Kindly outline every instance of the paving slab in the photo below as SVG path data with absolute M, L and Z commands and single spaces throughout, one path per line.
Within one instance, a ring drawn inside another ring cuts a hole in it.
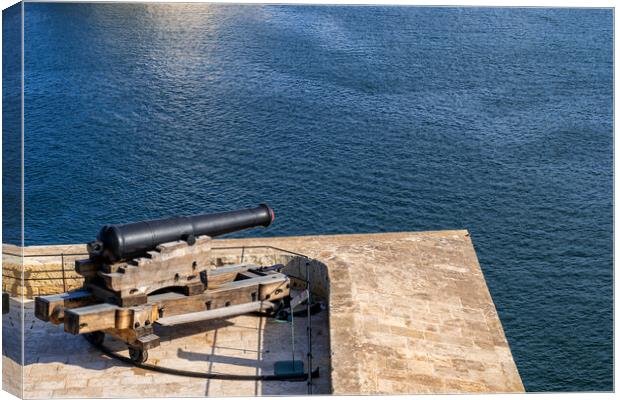
M 281 394 L 307 394 L 307 382 L 277 382 L 209 380 L 157 373 L 141 369 L 110 358 L 91 346 L 84 338 L 64 333 L 63 327 L 42 322 L 34 317 L 33 300 L 24 303 L 26 327 L 23 394 L 19 385 L 14 384 L 22 373 L 16 351 L 3 352 L 3 389 L 24 398 L 147 397 L 247 396 Z M 157 328 L 156 333 L 162 337 L 161 346 L 149 351 L 149 364 L 179 369 L 213 373 L 251 375 L 273 374 L 274 361 L 288 360 L 293 357 L 290 324 L 274 322 L 272 318 L 250 315 L 223 320 L 208 321 L 169 328 Z M 316 345 L 312 350 L 318 360 L 323 360 L 323 374 L 312 382 L 314 393 L 330 393 L 328 347 L 320 342 L 328 342 L 327 311 L 313 316 Z M 14 311 L 3 316 L 3 338 L 19 335 L 19 330 L 10 328 L 10 322 L 17 318 L 18 301 L 12 301 Z M 294 358 L 304 360 L 307 351 L 306 335 L 296 336 Z M 126 345 L 107 337 L 105 344 L 121 355 L 128 356 Z M 295 329 L 305 333 L 305 319 L 295 320 Z
M 476 255 L 469 233 L 464 230 L 453 231 L 336 235 L 216 240 L 213 247 L 244 247 L 245 257 L 250 257 L 254 246 L 269 246 L 301 253 L 318 260 L 326 267 L 328 283 L 332 394 L 486 393 L 523 392 L 524 388 Z M 322 279 L 318 272 L 315 281 Z

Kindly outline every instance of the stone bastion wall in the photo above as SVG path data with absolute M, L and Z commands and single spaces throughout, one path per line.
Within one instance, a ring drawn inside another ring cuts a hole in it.
M 331 392 L 335 394 L 382 394 L 522 392 L 524 389 L 468 231 L 451 231 L 283 237 L 214 240 L 211 261 L 215 265 L 244 262 L 263 264 L 286 263 L 290 272 L 303 277 L 306 269 L 301 253 L 314 260 L 309 269 L 314 284 L 313 291 L 326 299 L 328 304 L 329 346 Z M 18 247 L 4 246 L 3 290 L 28 297 L 59 292 L 79 287 L 80 279 L 73 271 L 74 260 L 85 253 L 85 245 L 25 247 L 23 261 L 24 288 L 20 288 L 21 267 Z

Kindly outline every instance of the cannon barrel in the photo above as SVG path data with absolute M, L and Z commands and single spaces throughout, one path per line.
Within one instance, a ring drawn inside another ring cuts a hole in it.
M 262 204 L 258 207 L 228 212 L 161 219 L 122 224 L 106 225 L 101 229 L 96 240 L 88 244 L 88 252 L 93 257 L 102 257 L 110 261 L 114 261 L 137 256 L 154 249 L 160 244 L 173 241 L 184 240 L 193 245 L 196 236 L 207 235 L 212 237 L 259 226 L 269 226 L 276 217 L 273 211 L 267 204 Z

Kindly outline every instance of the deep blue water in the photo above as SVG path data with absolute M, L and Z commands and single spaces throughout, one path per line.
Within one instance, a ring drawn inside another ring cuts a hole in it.
M 25 238 L 26 244 L 86 242 L 106 223 L 233 209 L 268 201 L 279 216 L 273 228 L 244 233 L 248 235 L 284 235 L 415 230 L 469 229 L 526 389 L 533 391 L 612 391 L 612 220 L 613 10 L 586 9 L 540 9 L 201 5 L 25 4 Z M 5 230 L 5 241 L 15 236 Z

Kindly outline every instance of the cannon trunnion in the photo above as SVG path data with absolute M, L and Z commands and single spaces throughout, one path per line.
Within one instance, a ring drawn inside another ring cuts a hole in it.
M 254 312 L 274 312 L 290 298 L 290 279 L 281 272 L 282 265 L 266 267 L 248 264 L 233 265 L 215 268 L 210 262 L 211 237 L 205 233 L 221 234 L 254 226 L 269 225 L 273 219 L 273 211 L 265 204 L 254 209 L 218 214 L 213 218 L 198 216 L 202 223 L 187 217 L 179 217 L 180 224 L 193 220 L 193 231 L 188 234 L 186 227 L 176 230 L 168 223 L 176 219 L 167 219 L 163 225 L 149 222 L 104 227 L 96 242 L 89 245 L 90 258 L 76 261 L 76 271 L 85 278 L 82 289 L 56 295 L 36 297 L 35 302 L 35 314 L 37 318 L 55 324 L 63 324 L 66 332 L 75 335 L 85 335 L 92 342 L 101 344 L 106 333 L 121 340 L 129 345 L 130 357 L 138 364 L 148 359 L 148 349 L 159 346 L 159 337 L 154 333 L 153 325 L 169 326 L 232 316 Z M 157 238 L 175 239 L 158 244 Z M 106 237 L 112 231 L 115 238 Z M 164 232 L 174 231 L 174 235 L 168 235 Z

